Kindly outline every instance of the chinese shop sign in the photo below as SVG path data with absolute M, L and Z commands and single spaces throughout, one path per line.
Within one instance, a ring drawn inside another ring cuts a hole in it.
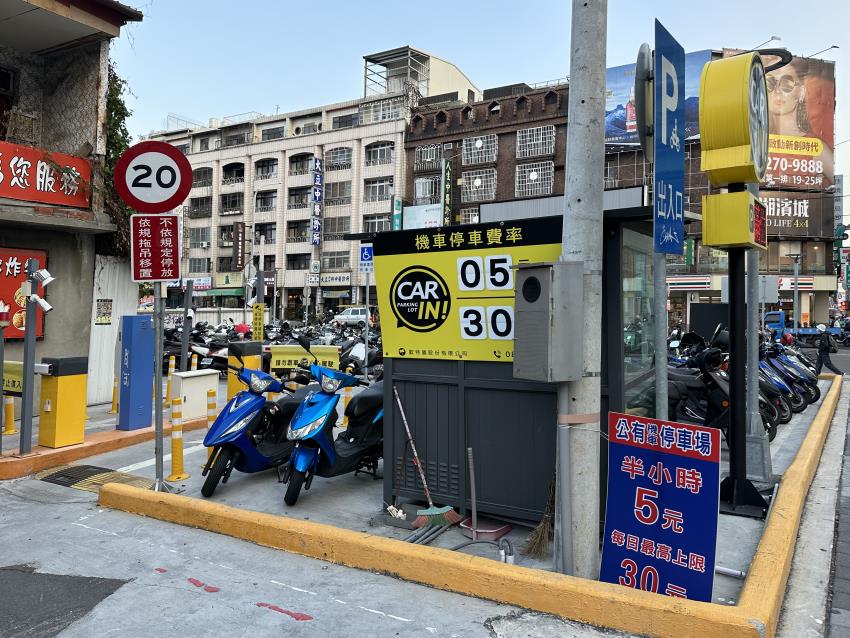
M 0 197 L 88 209 L 91 190 L 91 177 L 92 171 L 90 163 L 82 158 L 58 153 L 54 153 L 41 149 L 4 142 L 0 142 Z
M 46 267 L 47 254 L 45 251 L 8 248 L 0 248 L 0 301 L 9 306 L 10 326 L 6 328 L 5 335 L 6 339 L 23 339 L 26 320 L 26 299 L 21 290 L 21 286 L 26 280 L 26 263 L 29 258 L 37 260 L 39 269 Z M 36 337 L 42 337 L 44 317 L 42 309 L 36 305 Z M 43 287 L 39 285 L 38 295 L 43 296 Z

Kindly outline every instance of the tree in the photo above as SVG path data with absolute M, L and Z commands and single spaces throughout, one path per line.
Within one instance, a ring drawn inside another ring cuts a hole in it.
M 122 202 L 114 188 L 114 172 L 117 161 L 121 154 L 130 146 L 131 138 L 126 125 L 126 120 L 132 113 L 125 103 L 124 94 L 128 90 L 126 82 L 117 72 L 111 59 L 108 64 L 108 77 L 106 99 L 106 153 L 102 168 L 102 188 L 105 211 L 117 228 L 116 233 L 98 236 L 98 254 L 129 255 L 129 219 L 133 211 Z

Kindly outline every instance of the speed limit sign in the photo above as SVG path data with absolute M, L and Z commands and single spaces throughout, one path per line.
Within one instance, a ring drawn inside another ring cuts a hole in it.
M 139 212 L 152 214 L 166 212 L 182 204 L 192 187 L 192 169 L 188 160 L 182 152 L 170 144 L 156 141 L 145 141 L 128 148 L 119 158 L 115 166 L 114 181 L 117 193 L 126 204 Z

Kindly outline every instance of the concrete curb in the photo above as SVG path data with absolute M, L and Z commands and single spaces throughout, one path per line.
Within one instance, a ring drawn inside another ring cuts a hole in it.
M 118 484 L 107 484 L 100 490 L 99 504 L 103 506 L 232 536 L 263 545 L 343 565 L 384 573 L 430 586 L 547 613 L 590 624 L 650 636 L 687 636 L 697 638 L 767 638 L 775 634 L 802 509 L 840 393 L 841 377 L 837 377 L 827 395 L 794 462 L 784 476 L 738 606 L 726 606 L 660 596 L 615 585 L 517 566 L 437 548 L 412 545 L 404 542 L 307 521 L 244 510 L 204 500 L 140 489 Z
M 48 448 L 40 446 L 33 447 L 33 454 L 22 457 L 7 455 L 0 456 L 0 480 L 19 478 L 43 470 L 63 465 L 86 458 L 152 440 L 155 434 L 153 426 L 146 428 L 129 431 L 110 430 L 97 432 L 87 435 L 83 443 L 61 448 Z M 206 418 L 184 422 L 183 432 L 206 428 L 207 424 Z M 164 423 L 164 435 L 169 436 L 172 424 L 167 419 Z

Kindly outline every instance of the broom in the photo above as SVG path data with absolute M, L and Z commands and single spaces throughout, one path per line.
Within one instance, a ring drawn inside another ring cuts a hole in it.
M 555 504 L 555 477 L 553 476 L 549 485 L 549 493 L 545 510 L 542 518 L 539 524 L 530 534 L 522 551 L 525 555 L 537 558 L 541 558 L 546 555 L 552 533 L 552 522 Z
M 433 501 L 413 438 L 396 387 L 393 385 L 393 391 L 405 429 L 406 433 L 413 455 L 413 462 L 417 469 L 424 488 L 424 492 L 429 506 L 428 508 L 417 511 L 417 518 L 412 522 L 413 528 L 419 528 L 427 524 L 442 526 L 456 524 L 463 520 L 462 516 L 453 510 L 450 506 L 436 507 Z

